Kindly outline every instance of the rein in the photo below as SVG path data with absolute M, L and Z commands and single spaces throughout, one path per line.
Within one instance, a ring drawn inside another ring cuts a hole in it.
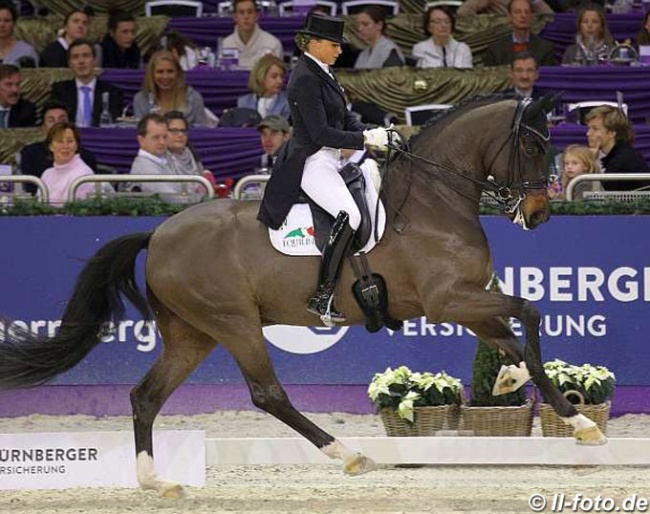
M 508 182 L 504 184 L 497 182 L 493 175 L 489 175 L 486 180 L 482 180 L 474 178 L 453 167 L 423 157 L 413 153 L 409 148 L 405 149 L 392 141 L 397 137 L 390 137 L 388 153 L 384 167 L 387 171 L 391 151 L 398 153 L 398 158 L 402 156 L 407 157 L 412 164 L 414 161 L 446 171 L 478 186 L 489 196 L 506 212 L 510 214 L 516 212 L 526 195 L 526 190 L 544 188 L 548 181 L 547 177 L 537 181 L 526 181 L 522 180 L 520 151 L 518 143 L 521 137 L 522 128 L 546 142 L 551 138 L 530 126 L 524 124 L 522 118 L 526 108 L 532 101 L 527 98 L 519 102 L 513 120 L 510 132 L 495 154 L 487 169 L 491 170 L 494 163 L 509 142 L 513 143 L 509 158 Z M 448 183 L 447 187 L 467 199 L 474 201 L 474 198 L 463 191 Z M 409 173 L 409 181 L 406 196 L 395 210 L 398 215 L 410 193 L 411 181 L 411 174 Z M 518 196 L 513 196 L 513 189 L 520 189 L 524 192 Z M 389 129 L 399 135 L 395 129 Z M 515 169 L 518 176 L 514 177 Z

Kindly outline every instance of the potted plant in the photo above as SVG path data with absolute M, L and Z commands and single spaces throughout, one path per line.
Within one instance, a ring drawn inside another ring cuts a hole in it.
M 553 383 L 577 409 L 582 414 L 595 421 L 605 436 L 616 379 L 614 373 L 605 367 L 586 364 L 581 366 L 573 365 L 559 359 L 544 363 L 544 371 Z M 540 403 L 540 417 L 543 435 L 549 437 L 573 437 L 573 427 L 565 424 L 548 403 Z
M 501 367 L 513 364 L 506 356 L 488 346 L 484 341 L 479 338 L 474 360 L 471 393 L 471 398 L 467 404 L 461 406 L 461 414 L 462 426 L 463 430 L 471 430 L 476 436 L 531 436 L 534 413 L 533 408 L 533 401 L 527 397 L 526 388 L 522 387 L 513 392 L 497 396 L 492 395 L 493 388 Z M 501 292 L 498 277 L 493 273 L 489 287 L 490 291 Z
M 368 395 L 380 414 L 389 436 L 429 436 L 440 430 L 457 428 L 458 424 L 459 409 L 463 396 L 463 387 L 461 381 L 443 371 L 434 374 L 429 372 L 412 372 L 407 366 L 401 366 L 396 369 L 388 368 L 382 373 L 375 374 L 368 388 Z

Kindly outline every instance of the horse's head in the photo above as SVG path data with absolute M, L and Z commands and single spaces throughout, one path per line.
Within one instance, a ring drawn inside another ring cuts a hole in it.
M 516 108 L 508 140 L 495 157 L 490 169 L 491 174 L 488 180 L 493 184 L 500 201 L 505 205 L 507 214 L 511 220 L 526 229 L 533 229 L 550 218 L 550 207 L 547 191 L 549 172 L 546 155 L 550 145 L 550 135 L 547 123 L 547 115 L 559 100 L 559 95 L 548 95 L 537 101 L 526 99 L 519 102 Z M 510 142 L 510 149 L 506 147 Z

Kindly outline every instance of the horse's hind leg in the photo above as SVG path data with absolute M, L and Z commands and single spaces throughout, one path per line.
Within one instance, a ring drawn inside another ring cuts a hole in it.
M 329 457 L 341 459 L 344 464 L 344 471 L 351 475 L 357 475 L 376 469 L 376 464 L 372 460 L 357 452 L 352 451 L 332 436 L 324 431 L 303 415 L 292 405 L 284 389 L 277 378 L 265 344 L 261 328 L 251 321 L 245 323 L 235 322 L 227 327 L 220 323 L 218 336 L 220 342 L 228 349 L 236 360 L 248 385 L 252 401 L 254 405 L 272 415 L 292 428 L 302 435 Z
M 155 418 L 168 398 L 210 353 L 217 344 L 213 339 L 192 327 L 160 304 L 150 295 L 156 313 L 158 325 L 164 342 L 164 347 L 160 356 L 147 374 L 136 387 L 132 389 L 131 394 L 135 439 L 137 479 L 142 489 L 155 489 L 162 497 L 175 498 L 182 496 L 183 490 L 180 485 L 159 478 L 155 470 L 153 456 L 153 440 L 152 431 Z
M 581 442 L 587 442 L 593 444 L 603 444 L 607 440 L 593 421 L 578 413 L 574 406 L 569 402 L 553 384 L 545 373 L 539 350 L 539 345 L 529 345 L 524 348 L 503 318 L 490 318 L 492 319 L 476 323 L 463 323 L 481 339 L 493 348 L 497 348 L 505 352 L 513 363 L 520 364 L 502 368 L 495 386 L 495 391 L 501 382 L 502 392 L 511 392 L 523 385 L 529 377 L 540 391 L 545 401 L 552 405 L 557 413 L 562 417 L 565 423 L 572 425 L 575 429 L 575 437 Z M 525 379 L 521 380 L 522 374 L 526 375 Z

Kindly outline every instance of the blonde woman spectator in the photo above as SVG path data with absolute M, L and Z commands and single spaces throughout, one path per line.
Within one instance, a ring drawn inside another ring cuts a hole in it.
M 53 166 L 45 170 L 41 177 L 48 189 L 50 205 L 62 205 L 66 203 L 70 186 L 74 180 L 80 177 L 94 175 L 93 171 L 81 158 L 79 154 L 80 142 L 79 132 L 75 125 L 69 122 L 62 122 L 54 125 L 50 130 L 46 138 L 46 143 L 53 156 Z M 87 183 L 77 188 L 77 198 L 85 198 L 94 191 L 94 185 Z
M 442 5 L 427 9 L 423 17 L 424 31 L 432 37 L 413 46 L 412 57 L 418 60 L 417 66 L 421 68 L 439 68 L 443 67 L 458 68 L 473 68 L 472 55 L 469 46 L 464 43 L 456 41 L 453 37 L 455 26 L 455 19 L 452 11 L 448 6 Z
M 563 157 L 563 170 L 559 182 L 549 188 L 549 197 L 552 199 L 565 199 L 567 187 L 577 176 L 590 173 L 600 173 L 600 167 L 594 154 L 589 147 L 581 145 L 570 145 L 564 150 Z M 588 181 L 579 183 L 574 187 L 572 195 L 573 199 L 582 199 L 585 192 L 590 191 L 598 191 L 602 190 L 599 182 Z
M 262 118 L 272 114 L 277 114 L 289 119 L 291 113 L 286 94 L 284 90 L 284 81 L 286 66 L 282 60 L 272 54 L 268 54 L 259 59 L 249 74 L 248 87 L 251 93 L 238 98 L 236 106 L 257 110 Z
M 185 83 L 185 74 L 178 61 L 170 51 L 162 50 L 155 53 L 151 58 L 147 67 L 142 90 L 135 95 L 133 103 L 135 118 L 142 118 L 151 112 L 158 112 L 162 114 L 171 111 L 179 111 L 184 114 L 190 126 L 204 126 L 208 124 L 204 101 L 200 93 Z
M 32 46 L 21 40 L 17 40 L 14 36 L 14 29 L 18 16 L 18 12 L 15 6 L 10 2 L 4 1 L 0 3 L 0 64 L 14 64 L 23 67 L 30 65 L 34 68 L 38 63 L 38 55 Z
M 40 67 L 54 67 L 65 68 L 68 64 L 68 57 L 67 53 L 70 45 L 75 39 L 87 39 L 89 34 L 90 20 L 89 15 L 86 10 L 76 9 L 67 14 L 60 37 L 55 41 L 46 46 L 40 56 Z
M 385 36 L 386 24 L 386 10 L 377 5 L 368 5 L 361 10 L 357 16 L 358 28 L 360 38 L 369 46 L 358 55 L 355 63 L 354 68 L 359 69 L 372 69 L 395 66 L 400 66 L 404 65 L 404 58 L 401 51 L 394 41 Z
M 593 5 L 585 7 L 579 11 L 577 18 L 577 31 L 574 44 L 567 47 L 563 56 L 562 64 L 585 64 L 591 62 L 595 63 L 598 60 L 606 59 L 613 44 L 613 40 L 608 27 L 604 11 L 598 6 Z

